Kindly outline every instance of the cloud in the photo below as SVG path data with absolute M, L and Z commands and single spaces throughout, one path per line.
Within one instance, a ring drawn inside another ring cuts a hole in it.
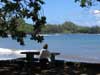
M 93 10 L 93 14 L 100 14 L 100 10 Z
M 93 9 L 89 11 L 91 15 L 92 17 L 93 15 L 93 20 L 95 24 L 100 26 L 100 9 Z
M 100 10 L 96 9 L 94 10 L 90 10 L 90 13 L 95 16 L 95 17 L 100 18 Z

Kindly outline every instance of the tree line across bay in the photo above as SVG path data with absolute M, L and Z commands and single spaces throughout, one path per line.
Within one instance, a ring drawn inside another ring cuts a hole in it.
M 46 25 L 42 27 L 42 29 L 41 33 L 43 34 L 47 34 L 60 33 L 86 33 L 95 34 L 100 33 L 100 26 L 98 26 L 96 25 L 91 27 L 87 26 L 82 26 L 72 23 L 74 22 L 67 21 L 62 24 L 57 24 L 59 25 L 55 24 L 46 24 Z M 34 28 L 31 24 L 25 23 L 25 21 L 21 19 L 19 20 L 20 24 L 18 27 L 19 31 L 25 31 L 27 33 L 31 33 Z

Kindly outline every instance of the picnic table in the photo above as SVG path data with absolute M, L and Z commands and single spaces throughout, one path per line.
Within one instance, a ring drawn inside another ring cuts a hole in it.
M 40 53 L 40 51 L 39 51 L 33 50 L 35 51 L 31 51 L 21 52 L 21 54 L 26 54 L 26 60 L 29 61 L 34 61 L 34 57 L 35 55 L 39 55 Z
M 33 50 L 31 51 L 21 52 L 21 54 L 26 54 L 26 60 L 29 61 L 34 61 L 35 57 L 33 56 L 41 54 L 40 53 L 40 51 L 38 50 Z M 51 54 L 51 59 L 52 61 L 55 60 L 55 56 L 60 55 L 60 53 L 56 52 L 50 52 Z
M 40 53 L 40 51 L 38 50 L 33 50 L 31 51 L 21 52 L 21 54 L 25 54 L 26 56 L 27 63 L 26 67 L 26 71 L 31 74 L 28 75 L 31 75 L 32 73 L 33 67 L 32 66 L 36 67 L 35 66 L 37 65 L 33 65 L 31 64 L 36 64 L 35 61 L 35 57 L 33 56 L 41 54 Z M 54 52 L 50 52 L 51 54 L 51 61 L 54 61 L 55 60 L 55 56 L 60 54 L 61 53 Z M 38 59 L 39 59 L 39 58 L 38 57 Z M 37 62 L 37 64 L 38 64 L 38 63 Z M 39 62 L 39 64 L 40 64 L 40 63 Z

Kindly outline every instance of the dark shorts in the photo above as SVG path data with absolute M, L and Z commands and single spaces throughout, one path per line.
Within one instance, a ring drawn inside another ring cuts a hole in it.
M 41 69 L 43 69 L 47 68 L 48 59 L 40 59 L 40 63 Z
M 48 61 L 49 63 L 48 59 L 44 58 L 42 59 L 40 59 L 40 63 L 45 63 L 45 65 Z

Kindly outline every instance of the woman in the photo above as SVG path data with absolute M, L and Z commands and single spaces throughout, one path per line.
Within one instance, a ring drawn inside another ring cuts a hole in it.
M 45 68 L 47 63 L 51 61 L 50 59 L 51 55 L 49 51 L 48 50 L 48 44 L 45 44 L 43 47 L 43 49 L 41 49 L 40 54 L 40 59 L 41 67 L 44 68 Z

